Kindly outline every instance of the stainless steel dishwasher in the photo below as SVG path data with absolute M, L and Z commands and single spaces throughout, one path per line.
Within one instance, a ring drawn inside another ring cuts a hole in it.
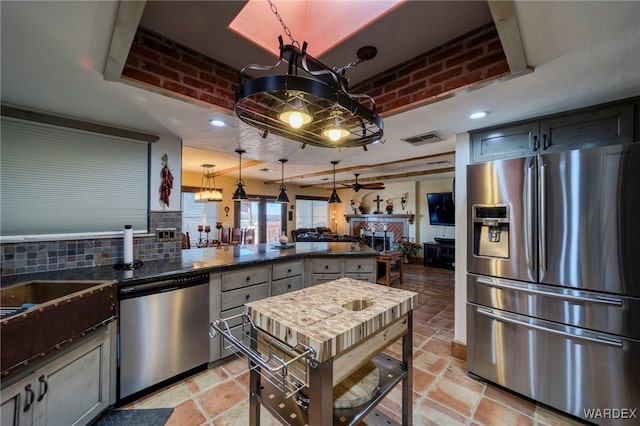
M 171 279 L 129 286 L 122 286 L 119 290 L 119 354 L 118 397 L 119 401 L 194 369 L 207 364 L 209 357 L 209 273 L 198 273 Z

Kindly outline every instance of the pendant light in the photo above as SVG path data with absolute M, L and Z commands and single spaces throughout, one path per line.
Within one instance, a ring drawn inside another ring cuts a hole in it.
M 285 159 L 279 159 L 279 162 L 281 162 L 281 166 L 282 172 L 281 179 L 280 192 L 278 196 L 274 202 L 284 204 L 289 202 L 289 199 L 286 193 L 286 187 L 284 184 L 284 164 L 289 160 Z
M 239 156 L 239 178 L 237 183 L 237 187 L 232 197 L 233 200 L 244 200 L 249 199 L 243 187 L 244 183 L 241 177 L 241 160 L 242 156 L 246 151 L 242 149 L 236 149 L 235 151 Z
M 209 164 L 202 164 L 203 170 L 201 184 L 201 190 L 195 193 L 195 202 L 205 202 L 222 201 L 222 192 L 215 187 L 215 178 L 212 170 L 215 165 Z
M 345 76 L 346 71 L 365 61 L 373 59 L 377 54 L 375 46 L 363 46 L 356 51 L 358 60 L 342 67 L 329 67 L 307 53 L 308 42 L 299 43 L 279 15 L 275 4 L 269 0 L 269 5 L 292 43 L 285 45 L 282 36 L 278 37 L 280 54 L 276 63 L 272 65 L 247 64 L 240 72 L 240 80 L 235 95 L 234 111 L 239 119 L 248 125 L 258 128 L 263 136 L 271 133 L 296 141 L 303 148 L 307 145 L 329 148 L 360 147 L 366 150 L 368 144 L 379 142 L 383 135 L 383 120 L 376 112 L 376 103 L 372 96 L 365 94 L 352 94 L 348 91 L 349 81 Z M 333 111 L 339 112 L 340 123 L 334 123 Z M 359 101 L 365 99 L 366 105 Z M 327 128 L 327 121 L 332 125 Z
M 333 190 L 331 195 L 328 201 L 328 203 L 341 203 L 341 201 L 337 193 L 335 183 L 335 171 L 336 165 L 340 162 L 335 160 L 331 162 L 333 165 Z

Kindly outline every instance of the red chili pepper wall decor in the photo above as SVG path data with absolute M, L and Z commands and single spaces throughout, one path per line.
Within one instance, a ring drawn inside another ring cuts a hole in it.
M 160 203 L 168 207 L 169 207 L 171 191 L 173 187 L 173 182 L 174 178 L 169 168 L 168 161 L 168 155 L 164 154 L 162 157 L 162 161 L 163 167 L 161 171 L 161 175 L 162 181 L 159 189 L 160 197 Z

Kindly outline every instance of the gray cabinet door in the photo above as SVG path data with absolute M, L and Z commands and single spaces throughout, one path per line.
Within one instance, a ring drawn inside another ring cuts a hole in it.
M 600 108 L 546 119 L 540 121 L 540 152 L 553 152 L 581 148 L 580 149 L 632 142 L 633 140 L 633 105 L 628 104 Z
M 484 131 L 476 132 L 472 134 L 472 140 L 471 161 L 475 163 L 501 159 L 527 156 L 536 153 L 539 146 L 538 132 L 539 128 L 538 121 L 518 125 L 506 126 Z
M 21 426 L 28 426 L 32 425 L 34 407 L 37 396 L 37 390 L 34 385 L 34 374 L 30 374 L 29 376 L 13 384 L 2 389 L 1 395 L 0 416 L 0 425 Z

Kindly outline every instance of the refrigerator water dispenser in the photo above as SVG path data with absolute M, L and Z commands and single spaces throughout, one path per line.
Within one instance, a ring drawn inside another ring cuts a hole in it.
M 474 244 L 473 251 L 475 256 L 499 258 L 509 258 L 509 228 L 510 224 L 507 205 L 473 205 L 473 212 L 474 234 Z

